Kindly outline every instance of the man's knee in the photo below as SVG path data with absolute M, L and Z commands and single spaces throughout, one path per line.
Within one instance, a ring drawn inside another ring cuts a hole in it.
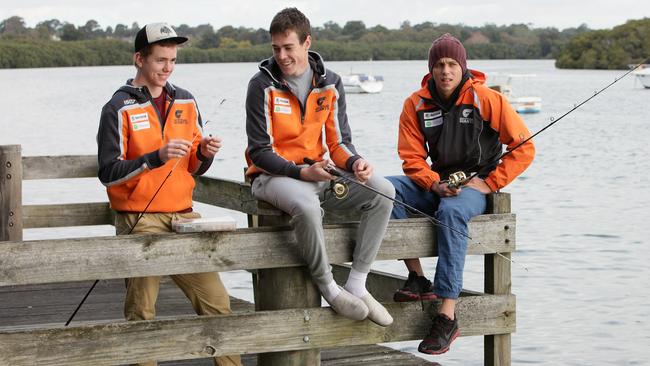
M 318 200 L 305 200 L 307 201 L 297 202 L 293 209 L 291 213 L 292 221 L 297 222 L 305 223 L 322 222 L 323 211 Z

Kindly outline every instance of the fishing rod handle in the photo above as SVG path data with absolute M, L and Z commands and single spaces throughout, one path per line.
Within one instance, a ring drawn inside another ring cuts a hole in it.
M 324 170 L 326 170 L 330 175 L 341 177 L 342 175 L 342 173 L 338 171 L 335 167 L 331 166 L 327 166 Z M 318 162 L 314 160 L 306 157 L 302 160 L 307 164 L 312 165 Z

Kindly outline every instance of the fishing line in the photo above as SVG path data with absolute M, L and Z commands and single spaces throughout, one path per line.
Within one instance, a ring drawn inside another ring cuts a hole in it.
M 136 220 L 132 226 L 128 230 L 127 235 L 131 234 L 134 229 L 142 218 L 153 201 L 180 162 L 184 157 L 180 157 L 175 163 L 172 168 L 159 186 L 154 194 L 145 207 L 138 216 Z M 96 279 L 81 301 L 68 319 L 65 324 L 65 326 L 68 326 L 98 283 L 100 279 Z M 202 133 L 196 133 L 190 143 L 190 150 L 191 152 L 191 147 L 196 139 Z M 227 99 L 223 98 L 217 107 L 221 106 Z M 208 120 L 203 124 L 203 129 L 211 122 Z M 118 235 L 124 235 L 124 232 L 117 234 Z
M 533 138 L 552 126 L 571 113 L 622 79 L 650 60 L 650 57 L 630 69 L 619 77 L 617 77 L 610 83 L 601 89 L 593 92 L 595 93 L 578 104 L 574 104 L 573 108 L 572 108 L 558 118 L 550 117 L 551 122 L 537 132 L 518 144 L 512 149 L 508 150 L 492 161 L 493 162 L 498 162 L 506 156 L 510 154 L 515 150 L 520 147 Z M 475 172 L 468 177 L 467 178 L 463 171 L 452 174 L 448 180 L 441 182 L 444 183 L 450 182 L 447 184 L 452 188 L 457 188 L 465 184 L 478 175 L 479 171 Z M 475 169 L 479 169 L 478 165 L 468 170 L 471 171 Z
M 325 170 L 330 174 L 346 182 L 355 184 L 392 201 L 413 212 L 423 216 L 435 225 L 446 228 L 457 234 L 458 234 L 472 241 L 472 237 L 455 228 L 445 224 L 434 217 L 416 208 L 401 201 L 391 197 L 376 189 L 357 181 L 357 180 L 346 177 L 334 166 L 328 165 Z M 499 252 L 477 240 L 476 243 L 493 252 L 499 256 L 507 260 L 511 263 L 516 264 L 528 271 L 527 267 L 505 256 Z M 304 158 L 303 161 L 312 166 L 316 161 L 309 158 Z

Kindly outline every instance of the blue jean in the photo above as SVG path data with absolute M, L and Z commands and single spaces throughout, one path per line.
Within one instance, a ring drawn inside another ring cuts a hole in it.
M 405 176 L 391 176 L 386 178 L 394 185 L 396 193 L 395 199 L 410 205 L 423 212 L 434 217 L 444 224 L 468 235 L 468 223 L 472 218 L 485 212 L 486 206 L 486 199 L 484 194 L 472 188 L 464 187 L 458 196 L 446 197 L 440 197 L 433 192 L 424 190 L 409 178 Z M 467 238 L 445 227 L 437 225 L 436 234 L 438 253 L 438 259 L 434 281 L 434 292 L 438 297 L 454 299 L 458 298 L 462 288 L 464 267 L 467 248 Z M 401 205 L 395 204 L 391 215 L 392 219 L 403 219 L 408 217 L 407 210 Z

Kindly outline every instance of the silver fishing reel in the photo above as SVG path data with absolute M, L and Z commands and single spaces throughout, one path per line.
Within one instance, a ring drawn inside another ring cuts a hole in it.
M 335 197 L 336 198 L 340 200 L 345 198 L 349 192 L 349 188 L 345 183 L 341 182 L 339 182 L 331 181 L 330 186 L 330 188 Z
M 466 175 L 463 171 L 460 171 L 450 174 L 447 184 L 449 188 L 456 189 L 465 184 L 467 180 L 467 176 Z

